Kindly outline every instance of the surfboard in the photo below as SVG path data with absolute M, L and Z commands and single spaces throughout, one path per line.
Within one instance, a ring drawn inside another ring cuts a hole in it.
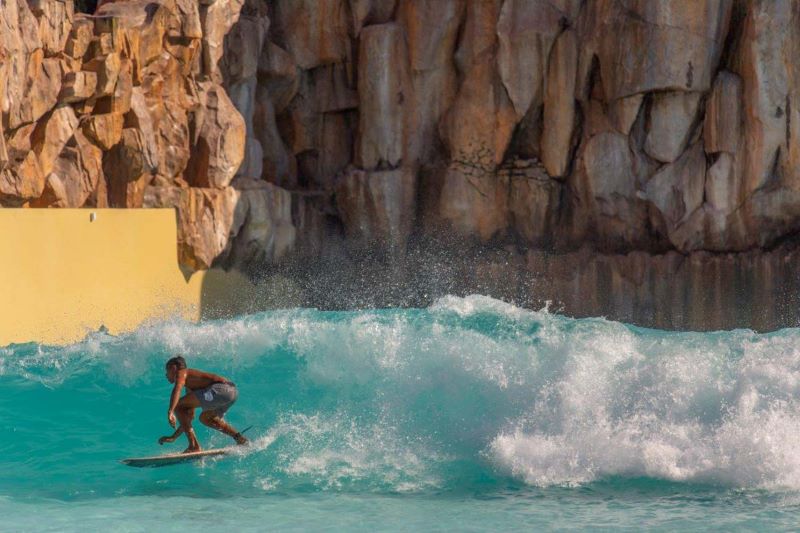
M 210 457 L 222 456 L 234 453 L 237 448 L 232 447 L 222 448 L 203 450 L 196 452 L 170 454 L 146 457 L 121 459 L 121 463 L 134 467 L 160 467 L 190 462 Z

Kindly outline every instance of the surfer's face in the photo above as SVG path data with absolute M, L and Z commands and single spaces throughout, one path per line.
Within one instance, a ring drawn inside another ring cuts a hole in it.
M 173 364 L 172 366 L 167 366 L 166 369 L 166 376 L 167 380 L 171 383 L 174 383 L 176 375 L 176 368 Z

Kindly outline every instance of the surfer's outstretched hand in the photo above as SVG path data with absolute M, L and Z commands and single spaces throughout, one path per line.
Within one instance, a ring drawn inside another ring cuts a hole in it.
M 161 446 L 165 443 L 170 443 L 175 441 L 179 435 L 183 432 L 182 427 L 180 427 L 170 436 L 163 436 L 158 439 L 158 442 Z

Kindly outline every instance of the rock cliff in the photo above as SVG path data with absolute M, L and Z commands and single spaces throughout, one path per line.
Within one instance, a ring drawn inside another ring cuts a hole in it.
M 411 266 L 408 255 L 427 249 L 514 250 L 502 277 L 536 277 L 542 263 L 526 259 L 547 252 L 576 278 L 588 262 L 632 281 L 632 287 L 582 284 L 581 292 L 621 290 L 653 313 L 637 321 L 664 326 L 707 327 L 702 321 L 659 320 L 659 287 L 669 286 L 670 265 L 685 260 L 712 278 L 716 263 L 752 273 L 757 264 L 794 260 L 793 236 L 800 227 L 800 0 L 200 0 L 130 0 L 102 3 L 93 15 L 78 13 L 70 0 L 9 0 L 0 5 L 0 205 L 40 207 L 176 207 L 178 212 L 180 262 L 195 270 L 220 265 L 253 271 L 292 260 L 303 264 L 345 256 Z M 612 297 L 604 308 L 566 291 L 552 296 L 573 312 L 626 317 Z M 713 326 L 745 325 L 740 318 L 720 319 Z M 792 322 L 782 314 L 765 328 Z M 634 263 L 641 275 L 626 276 Z

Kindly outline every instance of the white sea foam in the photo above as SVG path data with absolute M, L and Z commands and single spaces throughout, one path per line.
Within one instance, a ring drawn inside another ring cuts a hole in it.
M 611 476 L 641 476 L 742 487 L 786 487 L 800 491 L 800 401 L 800 331 L 793 329 L 762 336 L 746 330 L 711 333 L 670 333 L 636 328 L 599 318 L 574 320 L 544 311 L 530 311 L 483 296 L 445 297 L 427 309 L 330 313 L 308 310 L 277 311 L 233 319 L 192 324 L 179 321 L 149 325 L 119 337 L 97 334 L 62 350 L 38 346 L 0 349 L 0 375 L 11 375 L 57 387 L 77 376 L 100 371 L 116 386 L 132 388 L 143 380 L 163 379 L 163 360 L 183 352 L 193 365 L 210 366 L 237 380 L 250 378 L 261 393 L 237 404 L 237 412 L 253 417 L 270 415 L 278 423 L 253 444 L 258 447 L 242 460 L 255 461 L 253 485 L 272 491 L 293 482 L 335 490 L 354 485 L 401 491 L 446 486 L 452 468 L 488 469 L 539 486 L 585 483 Z M 275 390 L 272 381 L 280 378 L 286 390 Z
M 337 490 L 347 486 L 355 485 L 384 487 L 399 491 L 410 491 L 436 487 L 440 482 L 430 467 L 439 457 L 416 443 L 408 443 L 390 427 L 380 424 L 360 424 L 344 413 L 335 413 L 330 415 L 315 415 L 296 414 L 287 417 L 275 428 L 285 441 L 275 464 L 276 470 L 295 480 L 303 480 L 321 488 Z
M 646 331 L 622 335 L 614 328 L 596 331 L 592 339 L 579 334 L 570 336 L 565 365 L 557 380 L 533 396 L 531 410 L 494 438 L 486 453 L 498 467 L 529 483 L 539 485 L 582 483 L 611 475 L 656 477 L 679 481 L 722 483 L 731 486 L 800 489 L 800 450 L 795 444 L 800 436 L 800 404 L 797 400 L 800 359 L 797 331 L 789 330 L 768 336 L 758 336 L 746 331 L 721 334 L 667 334 Z

